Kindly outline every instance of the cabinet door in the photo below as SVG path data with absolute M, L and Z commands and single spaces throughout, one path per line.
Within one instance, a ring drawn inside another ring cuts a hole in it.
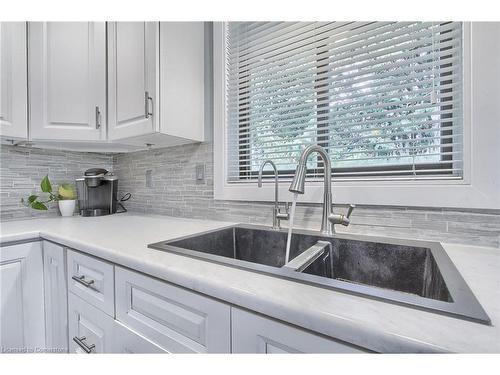
M 161 112 L 161 132 L 173 136 L 200 142 L 205 141 L 204 124 L 204 116 L 205 42 L 205 26 L 203 22 L 160 22 L 160 72 L 161 102 L 160 106 Z
M 0 22 L 0 135 L 4 138 L 9 137 L 15 139 L 27 139 L 28 133 L 28 127 L 27 118 L 28 114 L 27 99 L 27 75 L 26 22 Z
M 43 275 L 42 254 L 40 242 L 29 243 L 0 247 L 0 314 L 1 318 L 0 343 L 3 352 L 17 352 L 21 350 L 33 351 L 45 349 L 45 340 Z
M 235 308 L 231 308 L 232 328 L 232 353 L 264 353 L 268 354 L 281 353 L 364 353 L 365 351 L 358 347 L 352 346 L 350 344 L 325 338 L 307 331 L 259 315 Z
M 69 349 L 70 353 L 82 353 L 86 354 L 99 353 L 109 353 L 113 352 L 114 345 L 113 341 L 114 319 L 98 309 L 73 294 L 69 291 L 68 298 L 68 308 L 69 314 L 68 318 L 69 330 Z
M 68 334 L 67 301 L 67 289 L 65 263 L 65 252 L 63 247 L 47 241 L 43 241 L 44 284 L 45 294 L 45 314 L 46 336 L 46 347 L 53 348 L 62 353 L 68 353 Z
M 106 139 L 106 89 L 105 22 L 29 22 L 29 75 L 30 97 L 30 119 L 31 139 L 36 140 L 61 140 L 84 141 Z
M 158 38 L 158 22 L 108 22 L 108 92 L 109 114 L 108 133 L 111 140 L 127 138 L 151 133 L 156 130 L 158 115 L 156 104 L 157 100 Z
M 116 319 L 153 342 L 172 353 L 190 353 L 194 352 L 209 353 L 230 353 L 230 306 L 223 303 L 176 286 L 120 267 L 116 267 L 115 277 L 116 293 Z

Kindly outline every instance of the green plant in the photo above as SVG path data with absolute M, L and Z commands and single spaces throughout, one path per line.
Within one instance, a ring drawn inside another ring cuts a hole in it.
M 59 185 L 58 192 L 58 199 L 61 200 L 72 200 L 76 199 L 76 195 L 75 190 L 73 185 L 69 183 L 63 183 Z
M 41 180 L 40 187 L 42 192 L 48 194 L 47 200 L 43 201 L 39 200 L 40 196 L 35 194 L 30 195 L 26 200 L 23 198 L 21 199 L 21 203 L 34 209 L 41 210 L 47 210 L 47 204 L 53 202 L 61 200 L 71 200 L 76 199 L 76 196 L 74 188 L 70 183 L 64 183 L 60 184 L 58 190 L 57 194 L 53 193 L 52 185 L 47 175 Z

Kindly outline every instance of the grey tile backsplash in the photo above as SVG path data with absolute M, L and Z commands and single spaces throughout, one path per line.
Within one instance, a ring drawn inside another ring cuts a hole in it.
M 212 143 L 202 143 L 116 155 L 31 149 L 9 146 L 1 146 L 1 195 L 0 200 L 1 220 L 11 220 L 35 216 L 57 214 L 56 208 L 44 213 L 35 212 L 20 205 L 19 199 L 36 190 L 41 177 L 48 174 L 55 183 L 76 178 L 87 168 L 101 166 L 113 170 L 120 180 L 119 189 L 121 193 L 130 192 L 133 198 L 125 203 L 129 211 L 144 213 L 260 224 L 271 224 L 271 204 L 262 202 L 214 201 Z M 339 230 L 351 233 L 418 238 L 448 242 L 500 247 L 500 212 L 496 210 L 468 210 L 382 206 L 358 206 L 351 217 L 351 226 Z M 319 229 L 321 206 L 312 204 L 297 206 L 295 222 L 297 227 Z M 198 180 L 195 172 L 204 164 L 204 180 Z
M 37 211 L 23 206 L 20 202 L 21 198 L 26 197 L 33 192 L 40 192 L 39 181 L 48 174 L 51 181 L 55 186 L 62 182 L 72 182 L 76 178 L 82 176 L 86 169 L 94 167 L 103 167 L 112 171 L 112 157 L 106 154 L 79 152 L 73 152 L 1 145 L 0 152 L 0 220 L 13 220 L 32 217 L 59 215 L 57 204 L 52 204 L 47 211 Z

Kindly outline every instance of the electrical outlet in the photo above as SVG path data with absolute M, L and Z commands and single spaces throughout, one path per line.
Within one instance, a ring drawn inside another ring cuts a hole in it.
M 195 168 L 195 176 L 196 184 L 203 184 L 205 181 L 205 164 L 197 164 Z
M 146 170 L 145 179 L 146 177 L 146 187 L 151 188 L 153 187 L 152 176 L 152 170 Z

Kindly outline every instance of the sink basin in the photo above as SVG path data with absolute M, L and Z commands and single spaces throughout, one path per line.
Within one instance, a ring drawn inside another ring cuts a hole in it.
M 285 257 L 287 237 L 287 233 L 283 231 L 270 230 L 266 227 L 239 226 L 225 228 L 179 239 L 149 245 L 149 247 L 184 253 L 187 255 L 198 256 L 203 258 L 246 267 L 252 267 L 251 263 L 275 267 L 282 267 L 285 263 Z M 300 253 L 315 243 L 316 239 L 312 237 L 294 236 L 290 250 L 290 258 L 292 259 Z M 245 261 L 245 263 L 239 262 L 232 262 L 231 260 Z M 168 248 L 161 246 L 165 244 Z
M 333 237 L 326 237 L 312 231 L 294 230 L 290 250 L 290 262 L 285 266 L 285 257 L 287 232 L 283 230 L 273 230 L 267 227 L 248 225 L 238 225 L 148 245 L 150 248 L 171 252 L 281 277 L 321 287 L 405 305 L 482 323 L 491 324 L 489 318 L 440 244 L 435 242 L 401 240 L 363 236 L 362 240 L 355 236 L 338 234 Z

